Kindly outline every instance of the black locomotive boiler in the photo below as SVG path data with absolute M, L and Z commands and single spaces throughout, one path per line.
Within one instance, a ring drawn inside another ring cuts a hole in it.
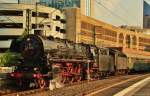
M 37 85 L 35 86 L 42 88 L 46 86 L 49 81 L 50 80 L 54 79 L 56 75 L 61 77 L 61 82 L 65 84 L 66 83 L 77 82 L 82 80 L 93 79 L 99 79 L 116 73 L 123 74 L 128 73 L 127 60 L 126 56 L 122 53 L 120 51 L 109 48 L 99 47 L 92 45 L 80 43 L 76 43 L 66 40 L 55 38 L 48 38 L 37 35 L 28 35 L 23 38 L 17 39 L 12 42 L 10 50 L 19 54 L 22 56 L 19 64 L 16 64 L 16 68 L 14 72 L 10 74 L 11 79 L 15 80 L 19 86 L 29 86 L 30 83 L 33 82 Z

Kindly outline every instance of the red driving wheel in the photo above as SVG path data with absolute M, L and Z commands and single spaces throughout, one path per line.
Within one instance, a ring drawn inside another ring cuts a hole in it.
M 44 88 L 46 86 L 46 82 L 43 78 L 39 78 L 38 80 L 38 84 L 40 88 Z

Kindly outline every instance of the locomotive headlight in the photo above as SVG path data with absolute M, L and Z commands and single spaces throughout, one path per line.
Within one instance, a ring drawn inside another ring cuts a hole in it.
M 33 74 L 33 77 L 36 78 L 36 74 Z
M 33 74 L 33 77 L 36 78 L 41 78 L 42 76 L 43 75 L 39 73 L 37 74 Z
M 27 38 L 27 41 L 30 41 L 30 38 Z
M 33 68 L 34 71 L 38 71 L 40 69 L 36 67 Z

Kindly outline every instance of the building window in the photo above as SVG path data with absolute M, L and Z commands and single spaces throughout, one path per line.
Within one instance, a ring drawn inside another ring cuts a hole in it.
M 23 28 L 23 23 L 0 23 L 0 28 Z
M 60 16 L 56 15 L 56 20 L 60 20 Z
M 49 14 L 48 13 L 38 12 L 38 14 L 36 14 L 36 12 L 32 12 L 32 17 L 36 17 L 37 16 L 37 17 L 49 18 Z M 37 15 L 38 15 L 38 16 Z
M 66 33 L 66 30 L 64 29 L 60 29 L 60 33 Z
M 47 25 L 48 28 L 51 28 L 51 25 Z
M 35 29 L 37 28 L 36 24 L 32 24 L 32 28 Z
M 36 25 L 38 24 L 32 24 L 32 28 L 34 29 L 39 28 L 44 28 L 44 26 L 45 25 L 41 24 Z
M 60 32 L 58 31 L 60 31 L 60 27 L 56 26 L 56 31 Z
M 20 36 L 15 35 L 11 36 L 13 35 L 0 35 L 0 40 L 7 40 L 12 39 L 16 39 Z
M 64 19 L 59 20 L 61 21 L 61 23 L 65 24 L 66 22 L 66 20 Z
M 23 16 L 23 11 L 10 10 L 0 10 L 0 16 Z
M 86 16 L 90 16 L 91 10 L 91 0 L 86 0 L 86 9 L 85 7 L 86 13 L 85 12 Z

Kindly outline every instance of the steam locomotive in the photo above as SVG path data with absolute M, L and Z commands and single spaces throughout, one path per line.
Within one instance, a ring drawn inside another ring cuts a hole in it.
M 111 48 L 99 47 L 92 45 L 81 43 L 76 43 L 66 40 L 55 38 L 50 37 L 48 38 L 37 35 L 32 35 L 30 34 L 22 38 L 15 40 L 12 42 L 10 50 L 13 52 L 19 53 L 22 56 L 19 64 L 16 65 L 16 68 L 14 72 L 10 74 L 10 78 L 14 80 L 20 86 L 29 86 L 30 83 L 33 82 L 35 83 L 36 87 L 44 88 L 48 83 L 49 81 L 54 79 L 58 76 L 60 78 L 60 82 L 64 84 L 68 83 L 77 82 L 84 80 L 91 79 L 100 79 L 110 75 L 116 74 L 127 74 L 129 71 L 128 64 L 128 60 L 126 56 L 121 52 L 117 50 Z

